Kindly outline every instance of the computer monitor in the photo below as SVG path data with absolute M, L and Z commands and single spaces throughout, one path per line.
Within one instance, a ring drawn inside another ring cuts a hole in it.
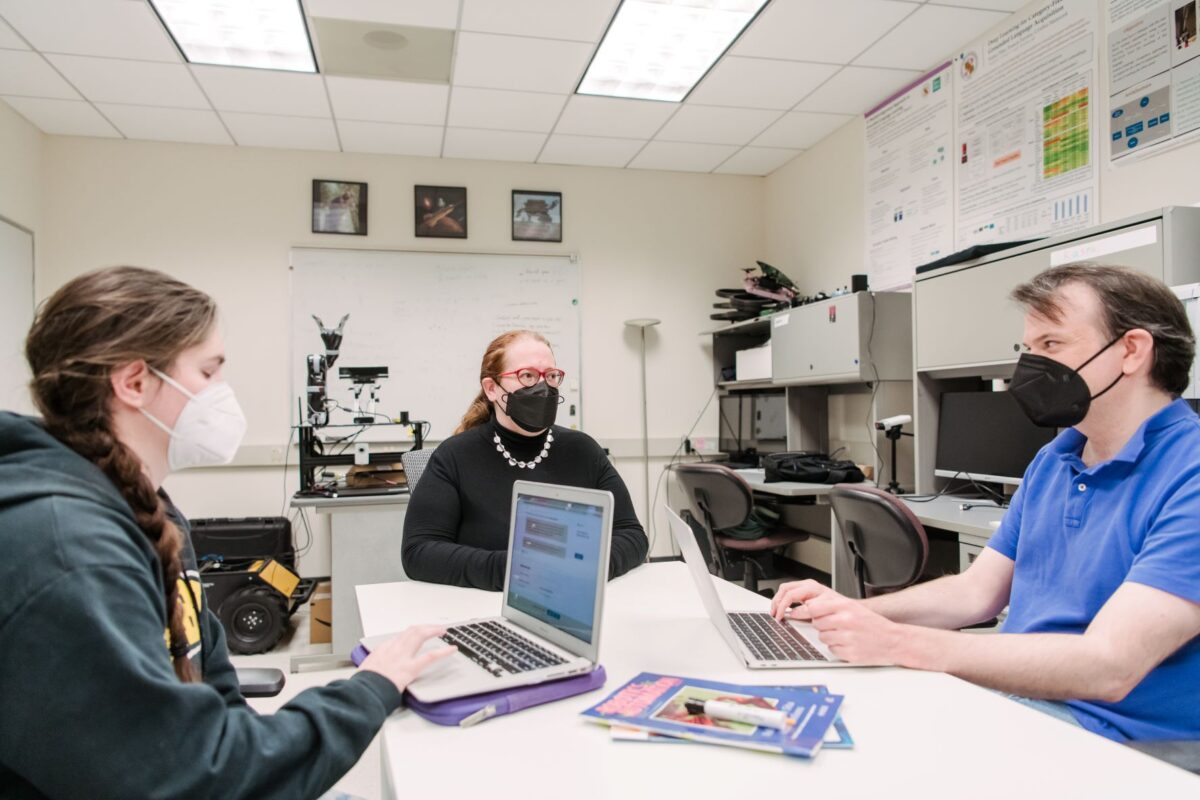
M 1055 437 L 1057 430 L 1033 425 L 1008 392 L 947 392 L 941 396 L 935 470 L 935 475 L 948 478 L 959 477 L 1015 485 L 1020 484 L 1026 468 L 1038 451 Z
M 719 398 L 719 428 L 718 449 L 737 459 L 748 455 L 782 452 L 787 450 L 786 411 L 786 397 L 782 392 L 764 393 L 755 392 L 725 395 Z

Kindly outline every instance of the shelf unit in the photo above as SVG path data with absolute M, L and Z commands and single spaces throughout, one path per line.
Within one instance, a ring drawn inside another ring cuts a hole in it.
M 787 397 L 787 449 L 830 451 L 830 398 L 836 395 L 870 395 L 870 420 L 912 412 L 911 294 L 863 292 L 840 296 L 702 332 L 712 338 L 714 382 L 721 394 L 782 389 Z M 772 378 L 748 381 L 724 380 L 723 370 L 734 365 L 737 351 L 760 346 L 771 343 Z M 903 439 L 900 448 L 900 479 L 911 487 L 912 469 L 911 439 Z M 874 449 L 887 458 L 891 445 L 877 432 Z M 876 475 L 882 475 L 876 459 Z
M 947 480 L 934 475 L 941 394 L 952 391 L 985 391 L 993 388 L 993 381 L 1010 379 L 1021 350 L 1024 311 L 1008 297 L 1013 288 L 1049 267 L 1084 260 L 1124 266 L 1147 273 L 1172 286 L 1200 282 L 1200 207 L 1167 207 L 1082 231 L 1042 240 L 960 264 L 917 275 L 913 289 L 914 412 L 916 491 L 927 494 L 943 489 Z

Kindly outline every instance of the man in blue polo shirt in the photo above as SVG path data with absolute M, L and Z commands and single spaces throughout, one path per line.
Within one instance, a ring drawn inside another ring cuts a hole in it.
M 1065 429 L 1033 459 L 998 531 L 968 571 L 859 602 L 811 581 L 783 585 L 772 603 L 777 618 L 811 619 L 834 653 L 849 661 L 943 671 L 1016 696 L 1048 712 L 1115 740 L 1200 739 L 1200 419 L 1179 396 L 1188 384 L 1196 344 L 1181 303 L 1163 283 L 1127 269 L 1081 264 L 1046 270 L 1011 295 L 1026 308 L 1023 353 L 1009 387 L 1016 401 L 1035 422 Z M 971 635 L 955 630 L 994 616 L 1007 605 L 1010 611 L 1000 635 Z

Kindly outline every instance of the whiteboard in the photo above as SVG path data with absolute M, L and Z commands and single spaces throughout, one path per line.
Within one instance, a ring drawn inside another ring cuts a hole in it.
M 441 440 L 450 436 L 479 390 L 479 367 L 486 345 L 500 333 L 519 328 L 540 332 L 551 342 L 558 366 L 567 372 L 557 424 L 579 428 L 582 411 L 580 403 L 580 270 L 573 256 L 527 255 L 295 248 L 291 250 L 291 303 L 292 423 L 299 417 L 297 401 L 305 395 L 307 354 L 324 352 L 314 314 L 330 327 L 349 312 L 339 357 L 328 377 L 328 396 L 347 408 L 353 401 L 350 382 L 336 378 L 340 366 L 388 366 L 390 376 L 380 383 L 378 411 L 392 418 L 405 409 L 412 418 L 431 422 L 430 439 Z M 382 428 L 361 438 L 376 441 L 396 439 L 396 428 Z M 330 423 L 351 424 L 351 414 L 334 410 Z
M 0 218 L 0 409 L 31 413 L 33 409 L 28 386 L 30 375 L 24 352 L 24 343 L 33 321 L 34 305 L 34 262 L 32 233 Z

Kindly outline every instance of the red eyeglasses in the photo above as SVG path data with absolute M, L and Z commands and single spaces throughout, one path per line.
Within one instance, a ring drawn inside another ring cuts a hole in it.
M 549 368 L 545 370 L 540 370 L 534 367 L 524 367 L 499 374 L 498 378 L 513 376 L 525 387 L 535 386 L 543 378 L 550 387 L 557 388 L 561 385 L 565 377 L 565 372 L 557 368 Z

